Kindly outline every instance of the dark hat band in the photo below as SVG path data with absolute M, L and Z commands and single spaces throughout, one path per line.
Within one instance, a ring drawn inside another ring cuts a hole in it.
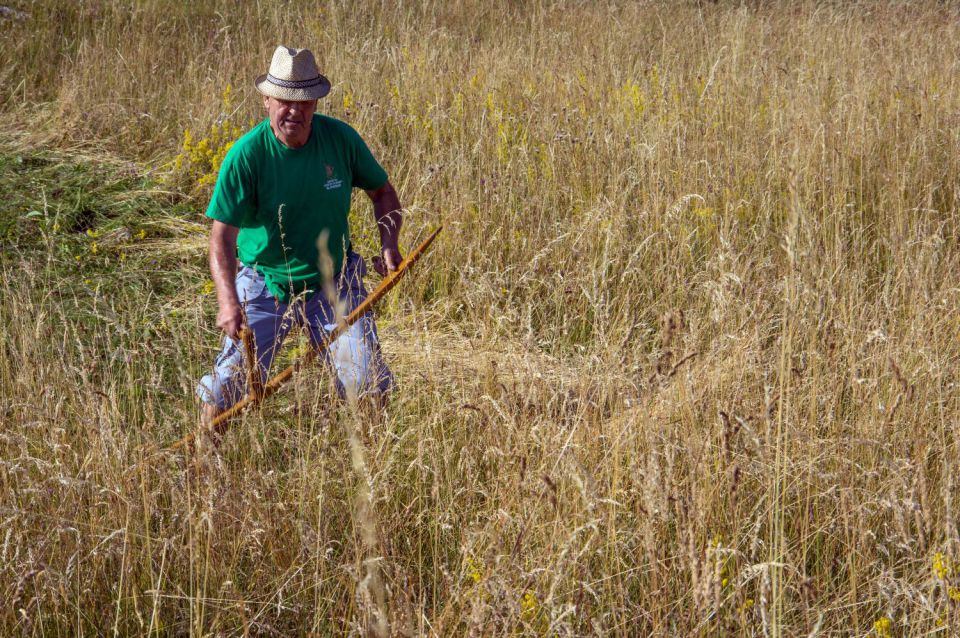
M 323 84 L 325 79 L 322 75 L 319 75 L 314 79 L 298 81 L 280 79 L 268 73 L 266 79 L 272 84 L 285 88 L 297 89 L 314 87 Z

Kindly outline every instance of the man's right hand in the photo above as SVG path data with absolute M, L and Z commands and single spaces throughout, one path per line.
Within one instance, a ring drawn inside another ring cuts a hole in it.
M 216 324 L 227 336 L 236 341 L 239 341 L 239 333 L 244 324 L 244 316 L 241 308 L 239 304 L 220 304 L 217 315 Z

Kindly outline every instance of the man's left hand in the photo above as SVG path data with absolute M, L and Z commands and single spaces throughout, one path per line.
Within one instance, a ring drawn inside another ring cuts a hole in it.
M 397 271 L 402 261 L 402 256 L 400 252 L 397 248 L 384 248 L 382 251 L 382 256 L 374 257 L 373 262 L 375 270 L 382 276 L 387 276 L 388 272 L 393 272 Z
M 375 218 L 380 236 L 381 255 L 373 259 L 374 269 L 382 276 L 387 276 L 388 272 L 394 272 L 398 270 L 402 261 L 402 257 L 397 247 L 399 235 L 402 223 L 402 209 L 396 191 L 388 180 L 384 185 L 377 189 L 366 191 L 373 204 Z

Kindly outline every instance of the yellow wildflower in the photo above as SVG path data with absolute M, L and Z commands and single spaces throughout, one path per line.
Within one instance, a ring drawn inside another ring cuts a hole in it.
M 228 115 L 222 115 L 218 121 L 211 125 L 206 136 L 195 135 L 189 128 L 184 131 L 181 151 L 173 161 L 174 174 L 184 175 L 195 188 L 203 189 L 214 184 L 222 162 L 236 139 L 240 137 L 242 132 L 239 126 L 230 120 Z M 231 114 L 233 97 L 232 86 L 228 85 L 223 91 L 221 113 Z
M 92 242 L 89 248 L 91 254 L 96 255 L 98 254 L 98 246 L 96 242 Z
M 521 606 L 522 616 L 525 621 L 529 622 L 535 618 L 539 610 L 539 602 L 534 592 L 527 590 L 524 594 L 521 600 Z
M 549 622 L 535 593 L 530 590 L 526 590 L 522 597 L 520 602 L 521 610 L 521 620 L 534 632 L 538 635 L 542 635 L 546 634 L 549 628 Z
M 892 626 L 893 624 L 891 619 L 885 616 L 883 616 L 874 622 L 874 632 L 878 638 L 892 638 Z
M 951 573 L 951 566 L 948 560 L 942 553 L 938 552 L 933 556 L 933 570 L 938 579 L 945 580 Z
M 482 574 L 481 565 L 474 559 L 471 557 L 467 559 L 467 575 L 475 584 L 479 584 L 482 579 Z

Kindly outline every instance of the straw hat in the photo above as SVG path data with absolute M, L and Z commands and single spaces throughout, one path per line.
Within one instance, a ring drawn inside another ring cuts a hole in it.
M 293 101 L 302 101 L 322 98 L 329 92 L 331 85 L 328 79 L 319 73 L 313 54 L 309 49 L 298 49 L 278 46 L 274 52 L 268 73 L 260 76 L 254 82 L 259 93 L 279 99 Z

